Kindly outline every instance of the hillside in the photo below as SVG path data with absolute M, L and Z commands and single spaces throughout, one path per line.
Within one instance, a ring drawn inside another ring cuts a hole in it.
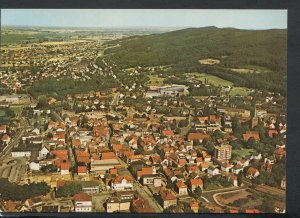
M 278 91 L 285 93 L 287 53 L 287 30 L 242 30 L 230 28 L 225 28 L 221 29 L 214 27 L 208 27 L 204 28 L 191 28 L 160 34 L 155 34 L 144 36 L 129 37 L 125 39 L 109 42 L 112 45 L 117 44 L 120 46 L 111 47 L 105 51 L 105 57 L 110 59 L 122 68 L 126 68 L 140 66 L 160 66 L 169 65 L 174 73 L 178 73 L 200 71 L 212 74 L 231 81 L 236 84 L 254 88 L 265 87 L 272 91 Z M 230 69 L 235 68 L 250 68 L 256 71 L 261 71 L 264 73 L 254 74 L 237 72 Z M 212 58 L 220 61 L 218 64 L 206 65 L 199 63 L 200 59 Z M 271 80 L 272 84 L 266 84 L 263 80 L 268 79 L 272 75 L 276 77 Z M 257 87 L 252 87 L 255 85 L 241 83 L 253 83 L 252 79 L 258 79 Z M 278 86 L 274 84 L 280 83 Z

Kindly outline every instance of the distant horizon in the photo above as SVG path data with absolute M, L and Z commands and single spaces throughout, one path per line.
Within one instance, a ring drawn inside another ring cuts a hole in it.
M 166 26 L 162 27 L 158 26 L 120 26 L 100 27 L 88 27 L 64 26 L 41 26 L 23 25 L 0 25 L 3 27 L 7 27 L 26 28 L 40 28 L 59 29 L 96 29 L 94 30 L 101 29 L 168 29 L 179 30 L 193 28 L 197 29 L 208 28 L 227 29 L 247 30 L 255 30 L 259 31 L 268 30 L 287 30 L 287 28 L 278 28 L 260 29 L 244 29 L 233 27 L 228 26 L 228 27 L 205 26 L 200 27 L 186 26 L 179 27 L 175 27 L 169 26 L 171 27 Z
M 212 10 L 208 9 L 122 9 L 1 9 L 1 18 L 2 26 L 42 27 L 53 28 L 101 28 L 105 29 L 110 28 L 171 28 L 175 29 L 186 28 L 195 28 L 210 27 L 214 26 L 218 28 L 230 28 L 250 30 L 286 29 L 287 29 L 287 10 L 236 10 L 238 9 L 230 10 L 216 9 Z

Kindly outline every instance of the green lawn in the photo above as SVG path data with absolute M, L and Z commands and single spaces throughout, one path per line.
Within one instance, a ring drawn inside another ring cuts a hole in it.
M 9 107 L 11 108 L 10 109 L 14 111 L 17 117 L 17 114 L 20 114 L 22 111 L 22 106 L 20 105 L 13 105 Z
M 145 85 L 150 86 L 159 86 L 163 85 L 164 78 L 162 78 L 158 76 L 154 75 L 150 75 L 149 78 L 150 80 L 148 82 L 147 81 Z
M 251 92 L 251 90 L 247 88 L 243 87 L 232 87 L 231 92 L 230 90 L 229 95 L 234 96 L 239 95 L 246 96 L 250 94 Z
M 240 158 L 244 157 L 251 154 L 254 150 L 252 149 L 244 149 L 242 150 L 232 150 L 232 154 L 233 154 Z
M 206 78 L 207 81 L 208 79 L 208 83 L 218 86 L 232 86 L 233 84 L 232 82 L 225 80 L 215 76 L 204 73 L 200 73 L 196 72 L 198 73 L 191 73 L 187 75 L 193 76 L 198 80 L 204 82 Z

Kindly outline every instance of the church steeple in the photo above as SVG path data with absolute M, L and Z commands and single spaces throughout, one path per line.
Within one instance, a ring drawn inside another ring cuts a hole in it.
M 258 119 L 256 105 L 254 107 L 254 113 L 253 117 L 251 121 L 251 128 L 253 128 L 258 125 Z

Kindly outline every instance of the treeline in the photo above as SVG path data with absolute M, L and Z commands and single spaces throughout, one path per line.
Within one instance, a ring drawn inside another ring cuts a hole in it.
M 1 198 L 5 200 L 21 200 L 23 201 L 28 199 L 32 197 L 40 196 L 41 195 L 45 195 L 50 191 L 50 187 L 44 182 L 38 183 L 34 183 L 22 185 L 18 185 L 14 183 L 10 183 L 7 179 L 0 178 L 0 190 Z
M 223 29 L 213 28 L 205 28 L 195 29 L 191 28 L 162 34 L 140 36 L 130 40 L 126 39 L 117 42 L 122 46 L 110 48 L 105 51 L 105 57 L 110 59 L 122 68 L 141 66 L 154 66 L 171 65 L 171 72 L 175 74 L 180 74 L 188 72 L 205 72 L 233 82 L 237 86 L 244 86 L 250 88 L 257 88 L 286 94 L 287 46 L 287 30 L 264 30 L 258 31 L 240 30 L 227 28 Z M 255 73 L 256 74 L 232 72 L 229 68 L 244 68 L 248 66 L 267 69 L 267 72 Z M 216 65 L 201 65 L 198 60 L 207 58 L 214 58 L 220 60 L 220 63 Z
M 56 98 L 60 100 L 64 99 L 68 94 L 86 93 L 93 90 L 106 90 L 110 88 L 117 87 L 119 86 L 119 82 L 111 77 L 105 76 L 93 75 L 90 80 L 82 81 L 76 81 L 69 77 L 64 77 L 60 79 L 53 78 L 49 78 L 41 80 L 35 83 L 30 87 L 29 92 L 32 96 L 36 98 L 41 95 L 50 96 Z

